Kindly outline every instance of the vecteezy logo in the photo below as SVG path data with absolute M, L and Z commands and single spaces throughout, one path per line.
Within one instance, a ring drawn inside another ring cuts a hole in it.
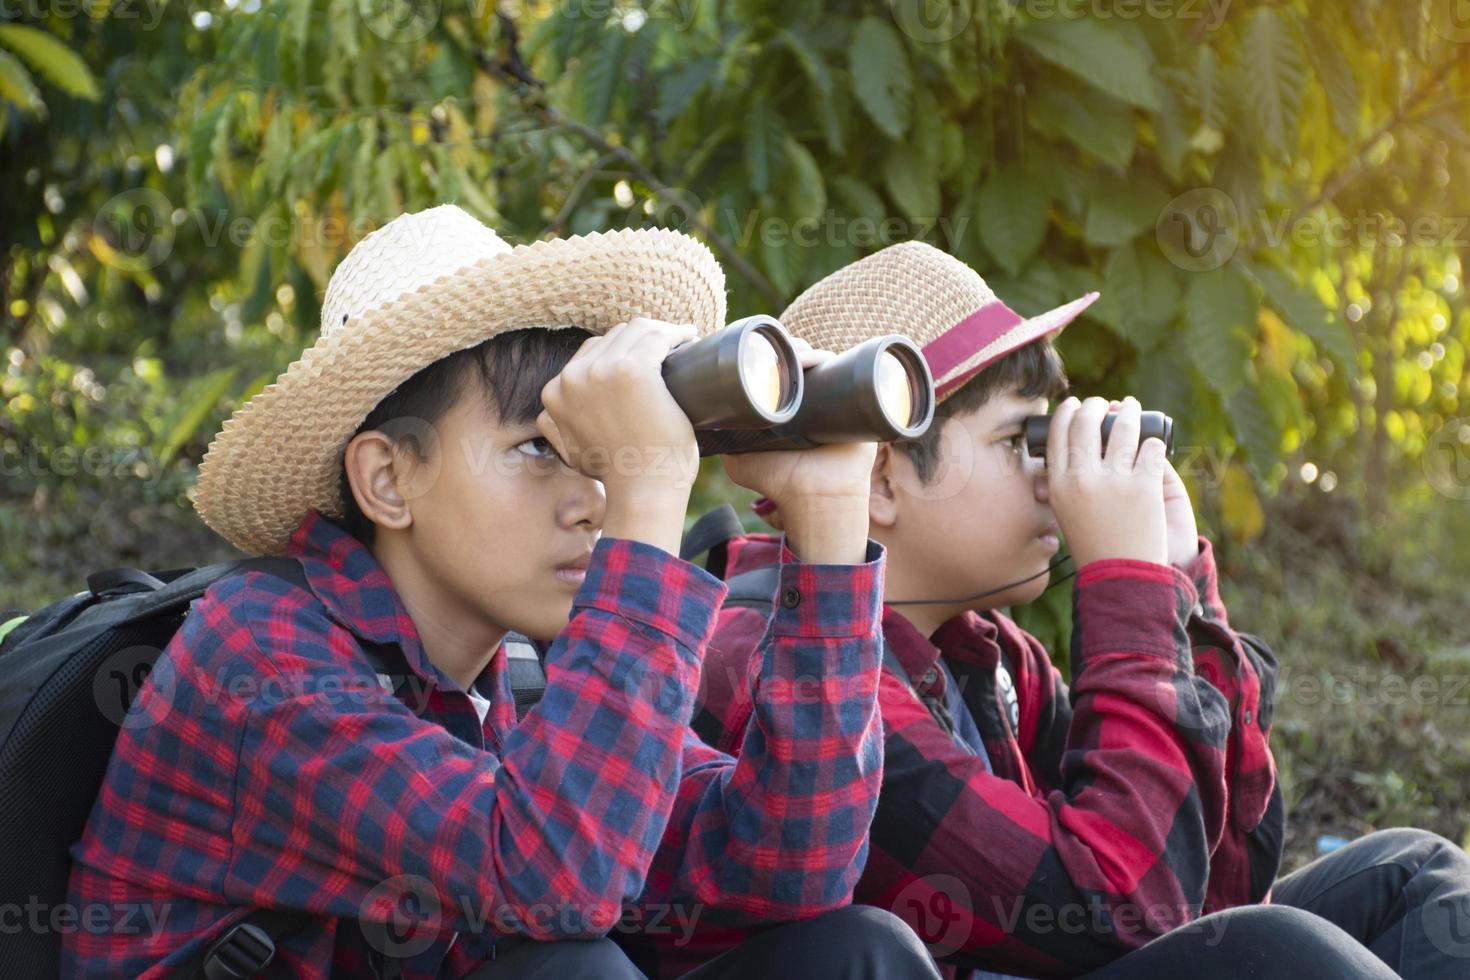
M 1162 252 L 1176 266 L 1189 272 L 1204 272 L 1219 268 L 1231 260 L 1239 245 L 1239 217 L 1235 204 L 1227 194 L 1215 188 L 1200 188 L 1182 194 L 1170 201 L 1161 212 L 1156 225 L 1156 237 Z
M 101 663 L 93 676 L 93 696 L 100 713 L 115 725 L 128 730 L 146 728 L 165 720 L 171 709 L 177 683 L 177 675 L 172 660 L 160 658 L 160 650 L 154 646 L 139 645 L 118 650 Z M 142 700 L 136 711 L 129 711 L 141 696 Z M 144 683 L 153 680 L 146 691 Z
M 111 261 L 126 271 L 136 272 L 154 268 L 167 259 L 173 250 L 175 235 L 172 219 L 174 209 L 171 202 L 159 191 L 149 188 L 136 188 L 115 195 L 100 208 L 94 219 L 92 232 L 95 236 L 105 242 L 112 252 Z
M 432 883 L 422 876 L 406 874 L 395 876 L 381 883 L 371 890 L 361 903 L 359 919 L 364 936 L 373 949 L 395 959 L 409 958 L 429 948 L 437 939 L 443 923 L 442 910 Z
M 1427 478 L 1433 488 L 1443 496 L 1453 500 L 1470 500 L 1470 420 L 1451 418 L 1428 439 L 1422 459 L 1422 464 Z
M 411 42 L 420 40 L 427 36 L 439 22 L 441 11 L 440 0 L 358 0 L 358 10 L 368 29 L 382 39 L 391 43 Z
M 966 885 L 954 876 L 933 873 L 912 882 L 899 892 L 890 908 L 910 925 L 935 958 L 949 956 L 963 948 L 968 936 L 972 896 Z
M 1463 43 L 1470 42 L 1470 0 L 1433 0 L 1430 5 L 1432 23 L 1436 32 L 1445 39 L 1454 43 Z
M 971 22 L 973 3 L 969 0 L 894 0 L 892 7 L 895 22 L 906 35 L 918 42 L 938 44 L 948 42 L 961 34 Z

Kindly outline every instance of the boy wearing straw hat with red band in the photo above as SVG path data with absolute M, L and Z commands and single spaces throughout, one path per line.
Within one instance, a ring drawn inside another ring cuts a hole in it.
M 982 970 L 1069 977 L 1110 963 L 1124 975 L 1208 975 L 1208 964 L 1246 971 L 1223 946 L 1206 954 L 1179 932 L 1148 950 L 1128 954 L 1204 914 L 1267 899 L 1281 859 L 1285 812 L 1268 743 L 1275 661 L 1269 648 L 1232 630 L 1219 594 L 1211 545 L 1198 534 L 1189 498 L 1157 439 L 1139 440 L 1139 403 L 1067 399 L 1053 413 L 1044 467 L 1028 457 L 1022 424 L 1067 387 L 1051 338 L 1097 297 L 1093 294 L 1029 320 L 1007 309 L 972 269 L 928 244 L 895 244 L 833 274 L 805 291 L 780 317 L 792 335 L 839 352 L 883 333 L 905 333 L 924 349 L 940 401 L 930 431 L 911 443 L 880 446 L 871 477 L 870 534 L 888 549 L 883 630 L 889 653 L 879 698 L 887 738 L 883 790 L 857 900 L 891 909 L 909 921 L 953 974 Z M 711 744 L 729 749 L 749 714 L 748 655 L 765 627 L 760 609 L 733 607 L 723 612 L 706 664 L 695 728 Z M 1290 921 L 1267 945 L 1276 969 L 1288 968 L 1281 947 L 1313 951 L 1297 975 L 1349 976 L 1383 966 L 1364 951 L 1393 945 L 1386 913 L 1370 934 Z M 1001 611 L 1041 596 L 1058 561 L 1060 529 L 1076 566 L 1070 690 L 1040 644 Z M 1408 841 L 1368 843 L 1377 864 L 1403 859 L 1429 881 L 1452 865 L 1464 881 L 1465 854 L 1429 834 Z M 727 546 L 727 580 L 770 563 L 774 538 L 754 534 Z M 1327 912 L 1309 900 L 1321 877 L 1279 882 L 1275 899 Z M 1222 912 L 1238 945 L 1256 928 L 1282 926 L 1280 910 L 1273 925 Z M 1360 891 L 1337 906 L 1345 924 L 1350 906 L 1384 908 Z M 785 509 L 759 500 L 756 508 L 779 527 Z M 1104 448 L 1100 425 L 1110 408 L 1120 413 Z M 1343 863 L 1331 878 L 1345 881 L 1353 869 Z
M 359 242 L 330 279 L 319 341 L 227 422 L 202 464 L 196 504 L 205 521 L 247 553 L 296 557 L 307 587 L 255 571 L 221 581 L 199 600 L 143 685 L 122 730 L 85 834 L 73 849 L 72 900 L 135 904 L 156 913 L 152 930 L 79 930 L 65 936 L 66 975 L 167 976 L 259 908 L 306 912 L 311 924 L 278 943 L 271 976 L 642 977 L 610 934 L 681 930 L 687 959 L 709 959 L 695 977 L 935 975 L 913 932 L 890 913 L 847 905 L 862 865 L 882 767 L 877 708 L 882 548 L 867 540 L 865 492 L 873 445 L 836 447 L 804 456 L 801 480 L 771 480 L 777 460 L 749 457 L 736 472 L 792 509 L 782 555 L 782 583 L 806 600 L 782 610 L 761 646 L 763 691 L 738 760 L 701 744 L 688 727 L 703 654 L 725 587 L 708 573 L 675 557 L 697 456 L 692 427 L 661 381 L 660 363 L 674 345 L 724 326 L 724 275 L 703 245 L 672 231 L 626 231 L 511 247 L 466 212 L 449 205 L 399 217 Z M 518 721 L 503 638 L 512 630 L 547 642 L 542 700 Z M 789 678 L 817 673 L 832 696 L 818 712 L 796 703 Z M 782 954 L 791 947 L 822 950 L 800 964 Z

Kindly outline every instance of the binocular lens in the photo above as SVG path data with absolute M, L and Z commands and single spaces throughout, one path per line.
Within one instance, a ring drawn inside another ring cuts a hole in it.
M 783 362 L 780 353 L 764 331 L 754 331 L 746 335 L 739 357 L 742 380 L 753 401 L 761 410 L 774 415 L 781 409 L 786 388 Z
M 890 422 L 897 428 L 905 429 L 912 426 L 915 400 L 911 374 L 902 361 L 889 350 L 884 350 L 879 359 L 876 370 L 877 390 L 879 405 Z

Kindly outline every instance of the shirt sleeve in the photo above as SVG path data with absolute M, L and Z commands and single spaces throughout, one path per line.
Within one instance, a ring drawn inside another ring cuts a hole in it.
M 1231 716 L 1231 730 L 1227 753 L 1226 781 L 1230 792 L 1228 818 L 1220 844 L 1213 856 L 1206 912 L 1261 900 L 1280 865 L 1284 837 L 1284 806 L 1280 805 L 1275 762 L 1269 743 L 1277 668 L 1276 655 L 1263 640 L 1233 630 L 1218 588 L 1218 574 L 1211 543 L 1201 536 L 1198 556 L 1182 569 L 1195 586 L 1198 598 L 1189 622 L 1189 635 L 1197 673 L 1217 688 L 1227 699 Z
M 872 851 L 858 900 L 893 909 L 953 963 L 1024 975 L 1069 976 L 1101 965 L 1198 916 L 1204 898 L 1210 851 L 1221 830 L 1225 803 L 1224 760 L 1228 720 L 1222 695 L 1192 673 L 1186 623 L 1196 598 L 1192 583 L 1177 570 L 1146 562 L 1106 561 L 1085 566 L 1075 588 L 1072 711 L 1054 788 L 1029 788 L 993 773 L 944 733 L 898 679 L 885 676 L 880 694 L 886 732 L 883 796 L 872 829 Z
M 217 723 L 239 732 L 233 756 L 219 762 L 237 767 L 230 860 L 222 888 L 233 902 L 261 906 L 295 905 L 326 916 L 362 917 L 371 892 L 395 888 L 416 894 L 446 931 L 496 929 L 544 940 L 601 936 L 616 922 L 623 903 L 639 895 L 680 790 L 684 744 L 704 645 L 725 587 L 705 572 L 647 544 L 603 538 L 598 544 L 566 625 L 547 653 L 547 686 L 541 702 L 507 738 L 499 755 L 470 746 L 396 699 L 342 665 L 354 662 L 332 648 L 351 639 L 326 621 L 318 608 L 264 609 L 243 617 L 229 601 L 213 604 L 198 635 L 200 668 L 234 676 L 265 671 L 271 681 L 261 696 L 223 701 Z
M 748 702 L 752 707 L 738 735 L 734 759 L 691 736 L 685 746 L 683 777 L 665 841 L 651 872 L 645 902 L 699 904 L 722 923 L 800 919 L 849 904 L 866 855 L 868 827 L 876 807 L 882 772 L 882 739 L 877 704 L 884 553 L 880 545 L 870 542 L 864 565 L 803 564 L 784 547 L 773 615 L 758 642 L 757 665 Z

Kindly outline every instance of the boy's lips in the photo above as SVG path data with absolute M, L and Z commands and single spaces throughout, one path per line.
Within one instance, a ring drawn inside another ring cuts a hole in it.
M 585 580 L 587 568 L 590 564 L 591 553 L 589 552 L 571 561 L 556 566 L 554 574 L 559 580 L 573 584 L 579 584 Z

